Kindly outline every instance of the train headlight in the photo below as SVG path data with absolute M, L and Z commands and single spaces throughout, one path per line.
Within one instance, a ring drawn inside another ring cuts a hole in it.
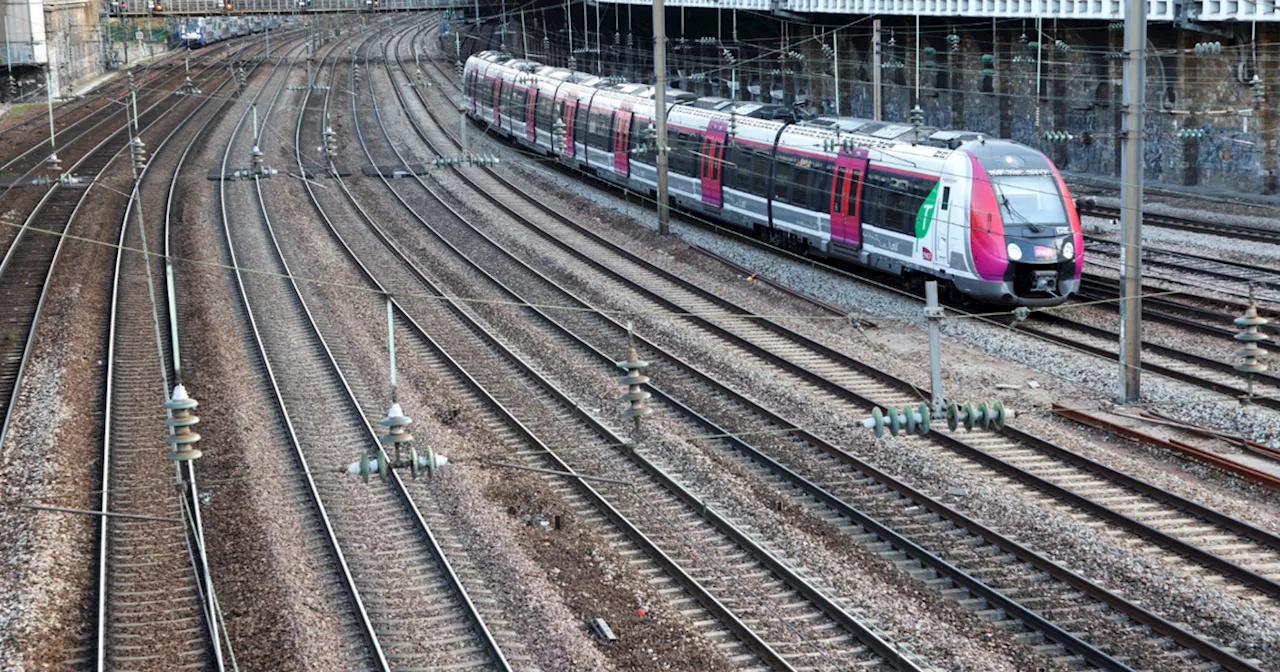
M 1073 242 L 1070 240 L 1065 240 L 1061 249 L 1061 254 L 1064 259 L 1069 260 L 1073 258 L 1075 251 Z
M 1010 242 L 1007 247 L 1007 251 L 1008 259 L 1012 261 L 1019 261 L 1022 257 L 1022 249 L 1015 243 Z

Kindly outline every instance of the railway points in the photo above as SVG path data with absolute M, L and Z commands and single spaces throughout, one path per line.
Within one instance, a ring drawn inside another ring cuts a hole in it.
M 1147 78 L 1189 87 L 1212 79 L 1218 59 L 1236 59 L 1247 128 L 1226 140 L 1202 101 L 1230 98 L 1227 88 L 1184 97 L 1190 117 L 1171 134 L 1188 163 L 1175 171 L 1150 153 L 1140 239 L 1108 191 L 1073 187 L 1120 155 L 1121 94 L 1096 90 L 1090 110 L 1066 111 L 1090 58 L 1119 77 L 1124 18 L 985 16 L 972 27 L 951 17 L 845 14 L 854 8 L 690 6 L 438 4 L 317 0 L 285 8 L 238 1 L 111 5 L 111 18 L 175 35 L 171 52 L 77 100 L 39 108 L 0 141 L 3 331 L 0 552 L 18 571 L 0 578 L 0 667 L 100 669 L 836 670 L 1280 670 L 1279 385 L 1275 372 L 1280 266 L 1266 194 L 1232 200 L 1228 173 L 1255 167 L 1220 151 L 1274 133 L 1264 102 L 1275 58 L 1269 18 L 1253 34 L 1210 22 L 1202 45 L 1152 29 Z M 18 67 L 59 69 L 49 92 L 75 74 L 48 40 Z M 1137 259 L 1141 333 L 1132 335 L 1121 284 Z M 666 18 L 665 72 L 652 73 L 654 17 Z M 672 199 L 668 236 L 654 201 L 664 179 Z M 1175 187 L 1175 178 L 1225 186 L 1213 197 Z M 655 76 L 668 78 L 665 115 L 655 115 Z M 1184 112 L 1146 106 L 1149 125 Z M 1140 379 L 1120 364 L 1135 345 Z M 1234 186 L 1266 192 L 1266 177 Z

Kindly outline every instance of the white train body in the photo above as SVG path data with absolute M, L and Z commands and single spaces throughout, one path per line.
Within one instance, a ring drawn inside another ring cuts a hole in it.
M 673 206 L 752 232 L 779 245 L 820 256 L 843 259 L 891 273 L 944 280 L 961 293 L 988 302 L 1023 305 L 1050 305 L 1062 302 L 1078 288 L 1083 262 L 1080 223 L 1064 181 L 1047 157 L 1030 147 L 978 135 L 847 118 L 795 122 L 788 111 L 777 106 L 697 97 L 673 89 L 668 94 L 668 187 Z M 656 161 L 649 132 L 655 109 L 651 86 L 606 82 L 599 77 L 485 51 L 467 59 L 463 93 L 469 115 L 523 146 L 640 193 L 656 193 Z M 562 151 L 553 135 L 556 119 L 565 125 Z

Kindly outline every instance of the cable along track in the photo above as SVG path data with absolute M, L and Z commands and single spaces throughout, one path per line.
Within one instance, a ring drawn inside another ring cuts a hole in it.
M 573 481 L 585 497 L 596 502 L 602 513 L 680 584 L 739 641 L 721 641 L 722 652 L 741 666 L 804 669 L 827 662 L 850 665 L 878 663 L 883 656 L 898 669 L 920 669 L 877 636 L 869 636 L 841 610 L 722 517 L 707 503 L 694 499 L 643 456 L 631 454 L 632 462 L 590 460 L 587 467 L 632 481 L 629 487 Z M 398 294 L 395 303 L 403 320 L 430 350 L 442 354 L 461 378 L 460 384 L 491 400 L 489 405 L 513 440 L 541 452 L 555 469 L 564 471 L 582 467 L 583 456 L 558 457 L 541 441 L 546 434 L 576 443 L 617 443 L 621 438 L 585 412 L 475 321 L 463 305 L 417 300 L 411 295 Z M 380 268 L 379 276 L 396 278 L 395 287 L 423 287 L 428 293 L 439 291 L 424 271 L 411 263 L 349 192 L 347 196 L 369 228 L 365 231 L 350 231 L 344 245 L 378 255 L 380 263 L 368 263 L 350 250 L 352 260 L 377 287 L 379 281 L 367 268 Z M 407 208 L 420 224 L 425 220 Z M 367 240 L 371 230 L 379 241 Z
M 1181 509 L 1221 526 L 1218 530 L 1189 530 L 1211 548 L 1221 548 L 1228 557 L 1246 557 L 1236 545 L 1243 538 L 1253 550 L 1252 566 L 1267 566 L 1274 551 L 1274 536 L 1167 493 L 1011 428 L 1002 435 L 994 434 L 964 443 L 944 434 L 924 439 L 906 439 L 923 450 L 954 451 L 971 461 L 979 472 L 986 465 L 1005 473 L 992 476 L 1023 482 L 1103 518 L 1106 523 L 1122 522 L 1142 538 L 1154 538 L 1199 562 L 1208 557 L 1212 568 L 1265 589 L 1269 580 L 1134 520 L 1127 513 L 1165 529 L 1189 528 L 1194 523 Z M 761 319 L 733 320 L 734 331 L 744 330 L 771 348 L 757 348 L 735 335 L 727 337 L 730 342 L 801 376 L 805 384 L 836 393 L 835 404 L 869 406 L 868 396 L 896 405 L 919 401 L 904 383 L 842 355 L 827 350 Z M 745 313 L 727 302 L 704 299 L 710 294 L 659 271 L 615 248 L 585 232 L 568 228 L 573 225 L 556 218 L 557 231 L 544 237 L 581 258 L 600 269 L 604 263 L 594 261 L 622 255 L 627 272 L 611 274 L 652 282 L 662 279 L 677 287 L 673 290 L 664 289 L 664 296 L 676 295 L 683 299 L 680 305 L 660 304 L 660 309 L 702 314 Z M 1249 669 L 1248 664 L 1148 612 L 1125 608 L 1141 621 L 1237 669 Z M 465 169 L 458 172 L 482 182 L 477 190 L 489 197 L 510 188 L 489 170 Z M 1112 510 L 1029 472 L 1033 468 L 1039 473 L 1069 482 L 1081 489 L 1116 501 Z M 536 215 L 558 216 L 539 202 L 527 199 L 528 206 L 497 204 Z M 1208 543 L 1224 529 L 1238 536 L 1225 543 Z M 1172 519 L 1168 511 L 1148 512 L 1153 502 L 1178 509 Z M 991 454 L 1003 451 L 1008 461 L 998 459 Z M 1123 606 L 1123 599 L 1099 597 Z M 935 511 L 947 510 L 937 504 L 925 507 Z M 1200 573 L 1199 568 L 1189 564 L 1188 571 Z M 705 324 L 715 320 L 699 318 Z

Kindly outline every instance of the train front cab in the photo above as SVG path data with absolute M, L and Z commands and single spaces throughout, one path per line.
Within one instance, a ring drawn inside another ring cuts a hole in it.
M 976 280 L 956 280 L 957 288 L 979 300 L 995 303 L 1034 306 L 1056 305 L 1078 291 L 1083 267 L 1083 235 L 1075 205 L 1056 167 L 1041 152 L 1008 141 L 988 140 L 966 144 L 962 149 L 971 166 L 970 249 Z

